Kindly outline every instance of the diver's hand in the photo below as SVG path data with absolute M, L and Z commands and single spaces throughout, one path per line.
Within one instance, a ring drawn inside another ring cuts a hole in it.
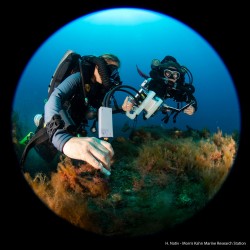
M 63 148 L 63 153 L 67 156 L 74 159 L 81 160 L 85 161 L 91 165 L 95 168 L 100 170 L 108 175 L 110 174 L 110 170 L 111 160 L 114 154 L 113 148 L 112 148 L 111 144 L 103 140 L 93 137 L 74 137 L 72 138 L 66 142 Z
M 133 104 L 130 100 L 129 98 L 131 98 L 127 96 L 124 101 L 123 106 L 122 104 L 122 109 L 125 111 L 129 111 L 133 108 Z
M 183 111 L 184 113 L 189 115 L 193 115 L 195 110 L 193 106 L 191 105 L 189 106 L 185 109 Z

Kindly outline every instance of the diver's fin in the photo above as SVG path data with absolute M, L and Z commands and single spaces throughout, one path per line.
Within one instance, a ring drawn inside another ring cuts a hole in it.
M 137 65 L 136 64 L 137 71 L 141 77 L 143 77 L 145 79 L 151 78 L 150 77 L 141 71 Z

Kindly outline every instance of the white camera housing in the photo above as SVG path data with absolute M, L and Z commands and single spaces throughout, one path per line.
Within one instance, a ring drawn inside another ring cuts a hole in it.
M 144 89 L 144 93 L 148 95 L 146 97 L 143 101 L 138 107 L 134 106 L 130 111 L 126 111 L 126 115 L 131 119 L 135 119 L 135 117 L 139 115 L 144 109 L 145 112 L 145 118 L 147 119 L 151 117 L 157 110 L 163 102 L 163 101 L 161 98 L 157 97 L 155 92 L 150 90 L 151 91 L 148 91 Z

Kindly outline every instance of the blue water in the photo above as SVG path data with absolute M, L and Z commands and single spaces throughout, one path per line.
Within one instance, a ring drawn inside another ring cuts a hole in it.
M 48 86 L 57 64 L 66 51 L 70 49 L 82 55 L 100 55 L 106 52 L 116 54 L 121 60 L 120 74 L 124 85 L 129 85 L 139 89 L 143 79 L 136 70 L 136 64 L 145 73 L 149 74 L 151 61 L 156 58 L 162 60 L 167 54 L 175 57 L 181 65 L 185 65 L 192 73 L 194 79 L 193 83 L 196 89 L 195 93 L 198 103 L 198 110 L 192 117 L 181 113 L 174 124 L 171 118 L 167 124 L 162 123 L 163 114 L 158 113 L 146 121 L 139 117 L 137 125 L 160 125 L 167 128 L 173 128 L 186 129 L 187 125 L 195 129 L 207 128 L 212 132 L 216 132 L 218 128 L 229 134 L 236 130 L 240 131 L 241 125 L 241 119 L 240 108 L 235 86 L 229 71 L 220 56 L 203 37 L 183 23 L 171 17 L 143 9 L 125 8 L 118 8 L 101 11 L 79 18 L 64 26 L 45 41 L 34 54 L 20 77 L 13 105 L 13 110 L 19 113 L 20 120 L 25 124 L 24 133 L 35 130 L 33 119 L 37 113 L 43 113 L 44 101 L 47 97 Z M 114 115 L 113 120 L 116 136 L 125 122 L 129 122 L 132 126 L 133 121 L 124 115 Z M 121 105 L 126 95 L 119 95 L 118 101 Z

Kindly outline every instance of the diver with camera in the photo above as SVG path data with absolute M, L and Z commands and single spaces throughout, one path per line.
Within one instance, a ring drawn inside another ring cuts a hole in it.
M 173 114 L 173 121 L 176 122 L 176 117 L 181 111 L 188 115 L 193 115 L 197 110 L 197 102 L 194 96 L 195 89 L 193 85 L 193 78 L 191 73 L 187 67 L 180 65 L 174 57 L 170 56 L 166 56 L 163 60 L 153 59 L 151 65 L 151 69 L 149 76 L 145 74 L 137 67 L 138 73 L 145 79 L 141 85 L 141 88 L 135 96 L 127 96 L 122 106 L 123 110 L 126 111 L 126 115 L 131 119 L 135 119 L 143 111 L 143 118 L 148 119 L 158 111 L 161 111 L 165 115 L 162 120 L 165 124 Z M 168 106 L 163 100 L 171 99 L 177 103 L 177 107 Z M 185 75 L 188 75 L 188 82 L 185 81 Z

